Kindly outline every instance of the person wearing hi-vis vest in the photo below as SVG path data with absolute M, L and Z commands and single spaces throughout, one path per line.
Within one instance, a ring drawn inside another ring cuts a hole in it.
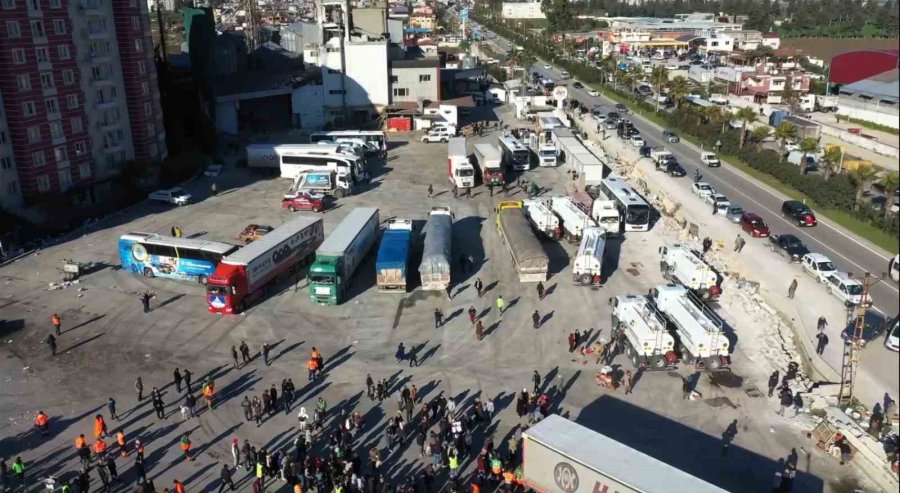
M 36 416 L 34 420 L 35 425 L 40 431 L 42 436 L 46 436 L 49 435 L 49 418 L 43 411 L 39 411 Z
M 459 460 L 456 449 L 451 448 L 448 452 L 449 476 L 451 479 L 455 479 L 459 473 Z
M 184 453 L 186 460 L 192 461 L 193 459 L 190 454 L 191 442 L 186 432 L 180 440 L 180 445 L 181 449 Z

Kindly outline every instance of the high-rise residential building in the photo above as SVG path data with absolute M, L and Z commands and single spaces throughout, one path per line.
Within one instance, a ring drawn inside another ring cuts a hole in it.
M 82 200 L 103 201 L 110 181 L 128 161 L 158 162 L 167 156 L 158 87 L 146 5 L 142 0 L 0 0 L 0 101 L 0 129 L 6 129 L 9 145 L 0 144 L 0 159 L 11 158 L 9 168 L 0 167 L 0 201 L 15 207 L 19 193 L 25 202 L 44 194 L 58 193 L 74 188 L 83 193 Z M 12 175 L 18 182 L 12 187 Z

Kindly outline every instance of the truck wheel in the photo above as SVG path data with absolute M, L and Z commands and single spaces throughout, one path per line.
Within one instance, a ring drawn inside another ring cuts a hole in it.
M 650 363 L 651 367 L 655 369 L 661 369 L 666 368 L 668 363 L 666 357 L 663 355 L 656 355 L 651 358 Z
M 711 370 L 718 370 L 722 368 L 722 364 L 721 359 L 717 356 L 711 356 L 703 359 L 703 363 L 705 368 Z
M 292 205 L 288 207 L 288 210 L 291 212 L 296 212 L 297 208 Z
M 626 356 L 630 359 L 634 359 L 636 354 L 636 352 L 629 341 L 625 345 L 625 352 Z
M 630 360 L 634 368 L 640 368 L 640 361 L 639 356 L 635 353 L 633 351 L 630 357 Z
M 582 274 L 578 279 L 580 283 L 586 285 L 590 285 L 593 279 L 591 275 L 589 274 Z
M 684 363 L 689 365 L 693 365 L 695 361 L 695 359 L 688 350 L 683 350 L 681 355 L 681 359 Z
M 338 199 L 345 197 L 345 193 L 343 189 L 336 189 L 333 194 L 335 198 L 339 198 Z
M 156 276 L 155 275 L 152 269 L 148 267 L 144 267 L 143 273 L 144 277 L 149 278 L 153 278 Z
M 201 275 L 198 280 L 201 285 L 207 285 L 208 283 L 208 276 L 205 275 Z

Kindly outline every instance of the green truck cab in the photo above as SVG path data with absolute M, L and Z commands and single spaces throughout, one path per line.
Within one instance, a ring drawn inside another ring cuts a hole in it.
M 362 207 L 354 209 L 325 240 L 316 251 L 316 258 L 309 270 L 308 277 L 309 281 L 308 288 L 310 299 L 314 304 L 329 305 L 336 305 L 342 302 L 345 294 L 351 283 L 353 275 L 375 243 L 377 237 L 379 221 L 379 212 L 377 208 Z

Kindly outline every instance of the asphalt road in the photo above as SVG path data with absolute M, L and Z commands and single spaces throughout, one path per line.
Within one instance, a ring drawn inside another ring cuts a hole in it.
M 815 228 L 800 228 L 783 218 L 780 213 L 781 205 L 786 198 L 762 185 L 727 165 L 717 168 L 707 168 L 699 162 L 700 149 L 692 144 L 684 142 L 673 144 L 665 142 L 662 137 L 662 128 L 639 115 L 629 114 L 629 118 L 650 146 L 667 149 L 675 155 L 688 173 L 685 180 L 676 180 L 678 186 L 690 187 L 695 169 L 700 169 L 702 180 L 711 184 L 719 193 L 723 193 L 734 203 L 761 216 L 769 226 L 773 234 L 792 233 L 805 242 L 811 251 L 821 253 L 831 258 L 839 270 L 851 272 L 860 277 L 868 270 L 876 281 L 869 286 L 877 311 L 888 317 L 896 316 L 900 307 L 898 285 L 888 279 L 880 280 L 881 274 L 887 271 L 890 258 L 885 252 L 862 241 L 827 220 L 820 218 Z M 601 104 L 613 108 L 615 101 L 605 97 L 593 97 L 587 94 L 587 88 L 575 89 L 569 81 L 569 97 L 577 100 L 590 108 Z M 542 62 L 530 69 L 556 81 L 560 80 L 560 73 L 555 69 L 545 70 Z

